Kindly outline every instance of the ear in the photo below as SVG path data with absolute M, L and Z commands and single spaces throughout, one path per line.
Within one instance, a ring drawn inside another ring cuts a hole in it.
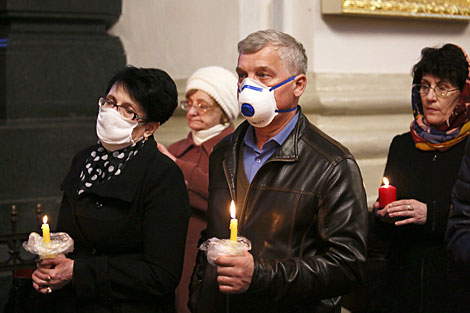
M 159 128 L 160 124 L 160 122 L 149 122 L 145 124 L 144 135 L 145 139 L 146 139 L 154 134 L 157 129 Z
M 302 95 L 306 87 L 307 81 L 306 75 L 304 74 L 298 74 L 294 80 L 294 96 L 299 97 Z

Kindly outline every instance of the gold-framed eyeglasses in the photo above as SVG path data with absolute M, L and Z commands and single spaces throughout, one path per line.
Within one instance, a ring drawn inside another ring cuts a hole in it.
M 181 102 L 180 100 L 180 106 L 184 111 L 188 111 L 193 107 L 198 111 L 203 111 L 201 112 L 205 113 L 213 108 L 214 106 L 209 104 L 205 102 L 194 102 L 186 100 L 182 100 Z
M 457 88 L 448 88 L 444 85 L 438 84 L 434 87 L 429 86 L 431 85 L 423 84 L 414 84 L 413 87 L 417 90 L 420 95 L 425 96 L 429 93 L 430 90 L 432 89 L 437 98 L 446 98 L 449 96 L 449 92 L 460 90 Z
M 125 119 L 135 121 L 142 123 L 146 122 L 146 118 L 135 113 L 131 108 L 127 106 L 119 105 L 115 102 L 111 100 L 104 97 L 99 97 L 98 102 L 99 106 L 117 109 L 118 113 Z

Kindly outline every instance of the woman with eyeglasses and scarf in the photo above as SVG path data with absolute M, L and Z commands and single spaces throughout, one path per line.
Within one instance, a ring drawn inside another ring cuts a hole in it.
M 233 73 L 219 66 L 208 66 L 196 70 L 189 78 L 186 85 L 185 100 L 181 101 L 181 108 L 187 112 L 186 117 L 190 132 L 187 137 L 170 145 L 168 149 L 159 143 L 158 148 L 177 163 L 183 172 L 189 194 L 192 213 L 190 218 L 186 243 L 184 266 L 181 281 L 176 291 L 176 305 L 178 313 L 190 313 L 187 304 L 189 295 L 188 288 L 191 276 L 195 263 L 200 232 L 206 227 L 206 215 L 208 195 L 208 180 L 209 156 L 214 146 L 222 139 L 234 131 L 233 121 L 237 118 L 239 111 L 237 99 L 237 79 Z
M 175 84 L 168 74 L 162 70 L 138 68 L 127 66 L 110 80 L 104 97 L 100 98 L 96 129 L 99 140 L 97 144 L 83 150 L 75 156 L 69 172 L 61 186 L 64 193 L 56 231 L 67 232 L 75 241 L 74 253 L 43 259 L 32 276 L 34 288 L 43 295 L 46 311 L 34 307 L 34 312 L 109 312 L 136 313 L 175 312 L 174 301 L 174 292 L 181 275 L 189 210 L 189 202 L 182 172 L 170 159 L 157 150 L 153 134 L 159 126 L 169 119 L 177 105 L 177 92 Z
M 469 61 L 464 50 L 454 44 L 446 44 L 440 48 L 424 48 L 421 53 L 421 59 L 413 68 L 412 105 L 414 119 L 410 126 L 410 131 L 394 138 L 390 147 L 384 174 L 397 189 L 397 200 L 380 209 L 378 201 L 374 204 L 375 214 L 375 232 L 381 240 L 389 244 L 388 260 L 383 290 L 377 296 L 377 308 L 379 312 L 407 313 L 422 312 L 455 312 L 456 303 L 451 300 L 459 286 L 452 276 L 444 238 L 451 202 L 451 191 L 457 177 L 465 146 L 465 141 L 470 130 L 470 93 Z

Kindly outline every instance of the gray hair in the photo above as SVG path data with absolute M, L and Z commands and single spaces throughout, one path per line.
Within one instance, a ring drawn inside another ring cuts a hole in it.
M 279 48 L 277 50 L 281 61 L 290 75 L 306 74 L 307 70 L 307 56 L 303 45 L 291 36 L 285 33 L 271 29 L 253 32 L 238 43 L 238 50 L 239 54 L 246 53 L 253 53 L 269 45 Z

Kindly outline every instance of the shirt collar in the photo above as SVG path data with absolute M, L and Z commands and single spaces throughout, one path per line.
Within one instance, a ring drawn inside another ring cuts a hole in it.
M 299 117 L 299 110 L 295 115 L 283 129 L 276 135 L 267 141 L 267 142 L 274 141 L 280 146 L 282 145 L 294 128 L 298 121 Z M 244 143 L 251 148 L 256 151 L 258 151 L 258 148 L 256 143 L 255 136 L 254 127 L 250 124 L 249 126 L 246 133 L 244 137 Z

